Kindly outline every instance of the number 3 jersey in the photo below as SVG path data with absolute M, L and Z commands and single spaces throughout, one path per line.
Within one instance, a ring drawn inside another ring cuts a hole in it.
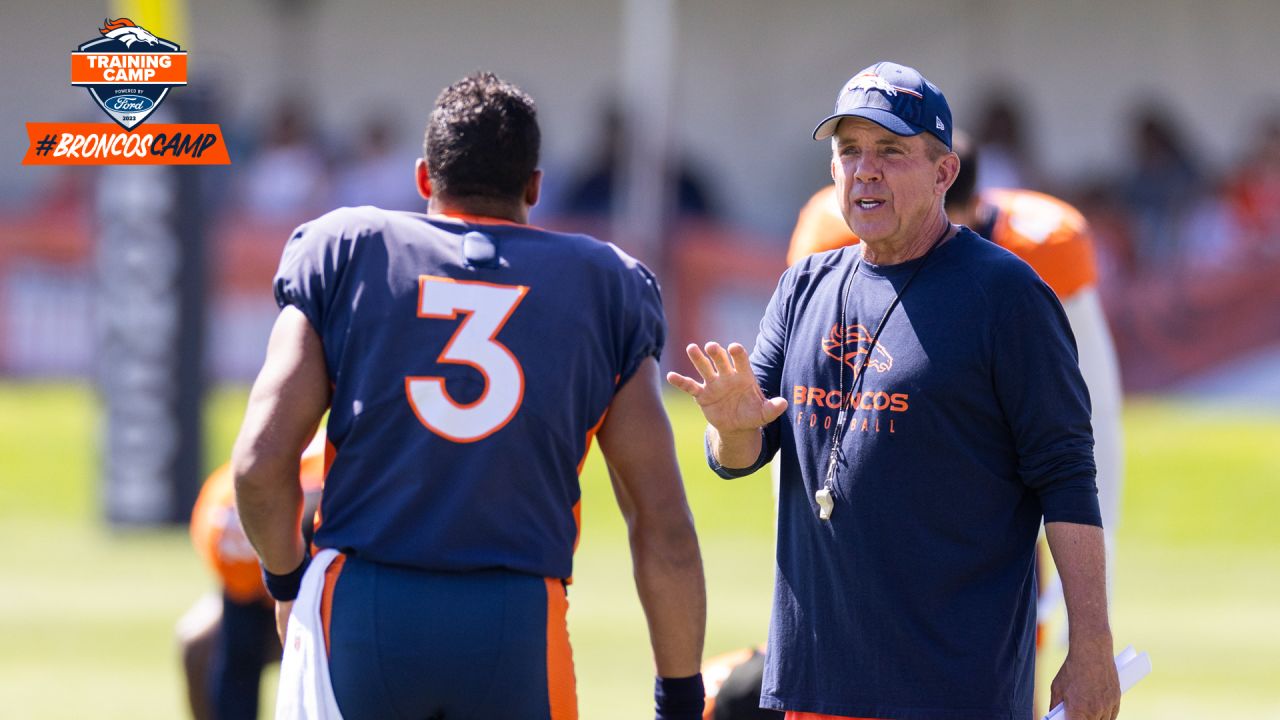
M 287 245 L 273 286 L 278 305 L 302 310 L 320 337 L 333 390 L 328 428 L 331 456 L 315 543 L 379 562 L 445 572 L 500 568 L 546 577 L 569 578 L 578 532 L 580 489 L 577 479 L 591 442 L 614 395 L 646 358 L 660 355 L 666 332 L 658 285 L 649 270 L 616 247 L 583 235 L 564 234 L 487 218 L 432 216 L 362 207 L 339 209 L 297 228 Z

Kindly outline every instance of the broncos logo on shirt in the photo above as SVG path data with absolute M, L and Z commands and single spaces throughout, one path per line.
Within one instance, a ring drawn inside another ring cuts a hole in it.
M 878 342 L 872 351 L 871 344 L 871 334 L 860 324 L 849 325 L 843 328 L 837 322 L 832 328 L 828 337 L 824 338 L 822 342 L 823 352 L 832 358 L 843 362 L 850 367 L 856 378 L 864 361 L 862 356 L 871 353 L 871 357 L 865 361 L 867 366 L 881 372 L 886 372 L 892 367 L 893 359 L 890 353 Z

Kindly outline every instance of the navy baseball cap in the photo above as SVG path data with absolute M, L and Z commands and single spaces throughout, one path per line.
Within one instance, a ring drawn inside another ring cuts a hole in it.
M 860 117 L 871 121 L 898 135 L 911 136 L 927 131 L 942 141 L 948 149 L 952 149 L 952 121 L 950 109 L 942 92 L 915 69 L 890 62 L 879 62 L 863 70 L 850 79 L 838 95 L 834 113 L 818 124 L 813 133 L 814 140 L 822 140 L 833 136 L 840 120 L 846 117 Z

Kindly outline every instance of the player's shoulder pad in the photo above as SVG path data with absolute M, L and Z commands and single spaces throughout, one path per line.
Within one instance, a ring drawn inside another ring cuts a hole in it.
M 1070 242 L 1087 235 L 1089 230 L 1087 221 L 1081 212 L 1073 206 L 1055 197 L 1035 191 L 1020 189 L 988 189 L 980 193 L 980 201 L 984 204 L 994 207 L 1002 218 L 999 226 L 1007 228 L 1007 232 L 1014 234 L 1014 238 L 990 238 L 1003 245 L 1013 242 L 1025 242 L 1033 244 L 1042 244 L 1049 241 Z
M 347 237 L 356 237 L 384 229 L 398 213 L 371 206 L 340 207 L 304 223 L 296 228 L 292 237 L 297 238 L 303 236 L 338 238 Z
M 662 291 L 661 286 L 655 274 L 644 263 L 630 255 L 612 242 L 600 243 L 608 248 L 612 257 L 612 262 L 617 272 L 625 278 L 623 282 L 639 288 L 642 295 L 650 293 L 649 297 L 661 305 L 662 300 Z

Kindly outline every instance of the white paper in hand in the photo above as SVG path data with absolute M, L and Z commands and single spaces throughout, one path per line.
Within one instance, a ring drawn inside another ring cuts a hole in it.
M 1121 693 L 1125 693 L 1150 673 L 1152 668 L 1150 659 L 1146 652 L 1138 653 L 1132 646 L 1128 646 L 1115 657 Z M 1060 703 L 1045 716 L 1044 720 L 1065 720 L 1066 716 L 1064 704 Z

